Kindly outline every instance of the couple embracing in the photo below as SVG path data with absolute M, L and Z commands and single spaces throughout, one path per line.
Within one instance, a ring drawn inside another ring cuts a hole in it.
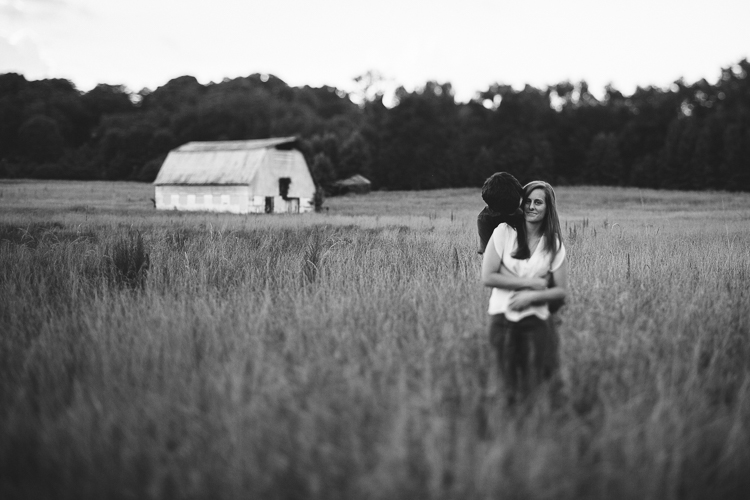
M 559 338 L 551 316 L 562 304 L 566 296 L 568 266 L 557 212 L 554 190 L 547 182 L 533 181 L 523 186 L 510 174 L 501 171 L 488 178 L 482 189 L 482 196 L 488 206 L 478 215 L 480 250 L 483 255 L 481 278 L 483 284 L 492 289 L 488 310 L 490 317 L 490 341 L 496 352 L 500 374 L 506 389 L 509 403 L 522 399 L 543 382 L 552 379 L 557 373 L 559 362 Z

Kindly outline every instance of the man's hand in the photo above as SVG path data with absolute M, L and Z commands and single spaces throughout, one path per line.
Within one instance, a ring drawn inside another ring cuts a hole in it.
M 531 277 L 533 278 L 528 278 L 529 282 L 528 283 L 527 288 L 531 290 L 543 290 L 547 288 L 547 279 L 542 277 Z
M 511 296 L 509 302 L 509 307 L 511 310 L 518 311 L 522 310 L 530 306 L 534 303 L 534 292 L 526 290 L 514 292 Z
M 539 290 L 545 290 L 548 286 L 548 280 L 544 277 L 533 277 L 529 278 L 526 278 L 526 282 L 524 284 L 520 289 Z M 509 270 L 503 263 L 500 268 L 499 274 L 504 275 L 513 276 L 517 276 Z

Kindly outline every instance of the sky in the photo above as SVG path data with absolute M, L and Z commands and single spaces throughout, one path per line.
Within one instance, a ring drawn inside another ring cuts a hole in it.
M 509 84 L 519 89 L 528 84 L 541 88 L 564 81 L 586 81 L 596 96 L 609 83 L 628 96 L 639 86 L 667 87 L 682 76 L 689 84 L 704 78 L 713 84 L 723 68 L 750 57 L 749 0 L 493 0 L 49 0 L 0 0 L 0 73 L 17 72 L 29 79 L 60 78 L 70 79 L 80 91 L 88 91 L 97 84 L 125 85 L 129 90 L 154 89 L 179 76 L 192 75 L 204 84 L 257 73 L 273 74 L 293 86 L 333 86 L 353 93 L 360 88 L 353 78 L 372 70 L 384 77 L 379 88 L 387 94 L 400 85 L 411 91 L 430 81 L 452 84 L 457 100 L 465 102 L 494 83 Z

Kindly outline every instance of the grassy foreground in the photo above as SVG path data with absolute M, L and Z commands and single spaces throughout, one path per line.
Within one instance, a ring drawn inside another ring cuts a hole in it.
M 29 498 L 487 499 L 746 499 L 750 491 L 750 195 L 559 187 L 558 201 L 570 259 L 570 298 L 561 312 L 563 399 L 551 402 L 544 394 L 524 408 L 503 407 L 486 333 L 488 292 L 479 285 L 480 257 L 476 254 L 475 217 L 482 205 L 477 189 L 385 194 L 327 199 L 328 213 L 299 216 L 246 216 L 157 212 L 151 208 L 152 187 L 139 184 L 40 182 L 0 182 L 0 499 Z

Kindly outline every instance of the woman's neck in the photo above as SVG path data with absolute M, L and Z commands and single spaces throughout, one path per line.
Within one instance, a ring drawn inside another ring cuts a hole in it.
M 536 238 L 541 236 L 543 232 L 541 223 L 535 223 L 525 222 L 526 229 L 526 233 L 530 239 L 531 237 Z

